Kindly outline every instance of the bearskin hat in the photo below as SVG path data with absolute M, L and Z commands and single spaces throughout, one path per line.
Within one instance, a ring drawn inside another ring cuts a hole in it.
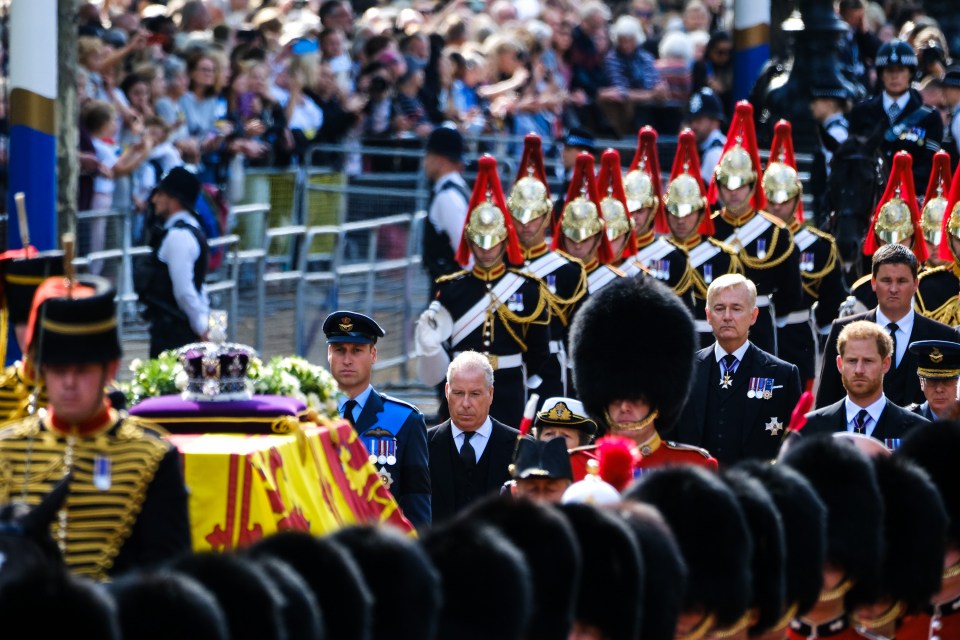
M 752 552 L 752 538 L 742 511 L 734 494 L 715 474 L 696 466 L 677 466 L 653 470 L 646 474 L 626 491 L 624 498 L 650 504 L 658 509 L 670 527 L 683 554 L 689 573 L 683 609 L 687 611 L 698 610 L 715 615 L 716 627 L 723 628 L 732 625 L 742 618 L 750 604 L 750 563 Z
M 673 640 L 677 621 L 682 609 L 687 580 L 687 568 L 672 532 L 660 513 L 652 506 L 634 502 L 623 502 L 617 510 L 632 532 L 639 546 L 644 563 L 646 581 L 643 600 L 643 616 L 640 637 L 646 640 Z
M 495 495 L 473 504 L 463 515 L 465 519 L 488 524 L 494 527 L 523 553 L 527 562 L 533 583 L 533 608 L 526 640 L 564 640 L 568 637 L 573 619 L 581 571 L 581 551 L 572 527 L 565 517 L 550 505 L 529 500 Z
M 939 491 L 949 518 L 948 537 L 949 546 L 960 549 L 960 467 L 956 461 L 956 452 L 960 450 L 960 422 L 939 421 L 935 424 L 919 425 L 911 430 L 902 440 L 901 445 L 894 453 L 894 457 L 903 457 L 917 464 L 926 472 Z
M 279 591 L 282 597 L 281 613 L 288 639 L 321 640 L 325 638 L 322 614 L 315 596 L 302 576 L 285 562 L 276 558 L 262 557 L 254 561 L 266 574 L 269 579 Z
M 170 564 L 170 568 L 193 578 L 202 584 L 215 598 L 225 615 L 231 640 L 285 640 L 284 625 L 282 614 L 283 596 L 264 571 L 247 558 L 226 554 L 202 553 L 178 558 Z
M 103 587 L 85 578 L 69 575 L 65 571 L 53 577 L 42 572 L 24 575 L 10 581 L 0 580 L 0 627 L 5 638 L 95 638 L 99 640 L 121 640 L 115 604 Z
M 751 636 L 779 627 L 786 609 L 786 546 L 782 520 L 772 498 L 760 481 L 737 469 L 728 469 L 720 476 L 732 490 L 740 505 L 751 533 L 753 542 L 751 567 L 752 583 L 752 607 L 758 611 L 757 620 L 751 628 Z
M 347 549 L 330 538 L 318 538 L 308 533 L 296 531 L 284 531 L 263 539 L 249 548 L 248 553 L 255 557 L 268 556 L 275 557 L 286 562 L 300 574 L 311 588 L 321 609 L 327 636 L 330 640 L 370 640 L 373 598 L 370 590 L 357 563 Z
M 616 400 L 643 398 L 660 413 L 655 425 L 661 434 L 667 433 L 679 417 L 688 396 L 692 376 L 694 355 L 698 343 L 691 314 L 684 304 L 667 286 L 652 278 L 619 278 L 588 299 L 575 315 L 571 326 L 570 339 L 574 384 L 587 411 L 602 426 L 606 426 L 605 413 L 609 403 Z
M 164 570 L 151 573 L 124 575 L 108 586 L 116 602 L 121 632 L 124 638 L 136 638 L 140 640 L 167 640 L 174 637 L 180 640 L 228 640 L 229 636 L 226 619 L 215 597 L 195 579 L 177 572 Z
M 826 562 L 844 570 L 853 585 L 844 599 L 848 610 L 875 601 L 883 549 L 883 505 L 876 477 L 870 460 L 851 443 L 836 439 L 829 435 L 817 435 L 802 439 L 787 450 L 780 459 L 780 463 L 795 469 L 809 481 L 827 508 L 827 539 Z
M 916 464 L 903 457 L 880 456 L 872 459 L 885 506 L 886 554 L 883 562 L 881 588 L 884 595 L 904 603 L 908 613 L 915 613 L 926 607 L 941 587 L 947 536 L 948 518 L 940 495 L 927 474 Z
M 433 638 L 436 633 L 438 620 L 442 603 L 441 578 L 424 550 L 411 539 L 390 526 L 355 526 L 342 529 L 331 536 L 335 541 L 348 549 L 359 566 L 374 596 L 373 625 L 373 638 L 385 640 L 421 640 Z M 390 580 L 382 580 L 383 576 L 390 576 Z
M 784 529 L 786 548 L 786 601 L 788 606 L 796 605 L 796 615 L 802 615 L 810 610 L 816 603 L 822 587 L 822 571 L 826 549 L 826 508 L 809 481 L 790 467 L 770 464 L 760 460 L 748 460 L 737 464 L 736 468 L 758 479 L 769 493 L 780 514 Z
M 436 640 L 487 640 L 494 637 L 503 640 L 519 640 L 525 636 L 532 604 L 532 584 L 528 567 L 521 551 L 489 525 L 469 522 L 461 517 L 428 531 L 421 543 L 441 577 L 443 593 L 453 596 L 446 599 L 442 606 Z
M 615 513 L 584 503 L 568 503 L 558 506 L 569 521 L 578 540 L 583 558 L 583 566 L 574 619 L 579 623 L 599 628 L 608 640 L 630 640 L 637 637 L 642 623 L 643 613 L 642 609 L 645 578 L 643 559 L 636 541 L 630 529 Z

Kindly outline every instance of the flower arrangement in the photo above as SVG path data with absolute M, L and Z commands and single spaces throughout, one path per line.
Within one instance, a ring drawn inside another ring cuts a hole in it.
M 278 395 L 297 398 L 322 415 L 329 417 L 338 417 L 336 397 L 338 387 L 333 377 L 325 368 L 312 364 L 304 358 L 295 356 L 275 356 L 266 365 L 257 357 L 250 358 L 246 374 L 253 387 L 255 394 Z M 180 393 L 187 387 L 187 375 L 175 351 L 165 351 L 158 358 L 145 360 L 136 359 L 132 361 L 129 368 L 133 375 L 130 382 L 122 385 L 130 406 L 135 405 L 147 398 Z

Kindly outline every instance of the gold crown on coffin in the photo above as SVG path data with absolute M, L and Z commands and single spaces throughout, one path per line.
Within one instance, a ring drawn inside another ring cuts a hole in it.
M 187 384 L 181 395 L 184 399 L 198 401 L 230 401 L 251 399 L 252 386 L 246 375 L 251 360 L 257 357 L 256 351 L 246 345 L 231 343 L 200 342 L 184 346 L 177 352 L 180 362 L 187 376 Z
M 642 163 L 640 168 L 628 172 L 624 177 L 623 182 L 627 205 L 630 212 L 634 212 L 638 210 L 655 206 L 656 202 L 656 195 L 654 192 L 654 186 L 652 178 L 648 172 L 643 169 Z
M 549 213 L 553 209 L 547 193 L 546 186 L 532 174 L 532 168 L 530 166 L 528 175 L 517 181 L 513 187 L 507 201 L 507 205 L 513 218 L 522 224 L 526 224 Z
M 874 232 L 884 243 L 895 244 L 914 234 L 914 228 L 910 209 L 900 196 L 899 187 L 893 198 L 882 205 L 874 227 Z
M 486 200 L 473 209 L 470 213 L 470 218 L 465 230 L 468 239 L 482 249 L 487 250 L 504 241 L 508 235 L 506 223 L 502 210 L 490 201 L 491 194 L 488 192 Z
M 667 193 L 663 198 L 666 209 L 670 214 L 681 218 L 698 212 L 706 207 L 707 203 L 701 192 L 699 182 L 687 172 L 685 166 L 685 171 L 672 180 L 668 186 Z
M 608 195 L 601 200 L 600 206 L 602 213 L 608 239 L 613 241 L 627 233 L 631 230 L 633 222 L 632 218 L 627 215 L 627 211 L 620 200 L 612 196 Z
M 939 188 L 937 195 L 929 199 L 924 205 L 921 215 L 921 228 L 925 239 L 934 245 L 940 245 L 943 216 L 946 214 L 947 200 L 940 195 Z
M 596 205 L 592 202 L 583 193 L 567 204 L 564 208 L 561 229 L 564 236 L 575 242 L 582 242 L 604 230 L 604 222 L 599 216 Z
M 751 156 L 738 139 L 735 145 L 723 155 L 715 170 L 716 179 L 719 184 L 731 190 L 737 189 L 744 185 L 752 183 L 756 180 L 757 175 L 754 169 Z
M 786 163 L 780 161 L 769 164 L 763 176 L 762 185 L 767 199 L 774 204 L 782 204 L 802 194 L 802 186 L 796 170 Z

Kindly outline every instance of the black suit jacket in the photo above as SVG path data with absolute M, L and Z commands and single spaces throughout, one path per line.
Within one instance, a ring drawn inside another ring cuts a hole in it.
M 456 512 L 454 484 L 453 454 L 451 420 L 448 420 L 428 430 L 428 445 L 432 491 L 432 502 L 434 523 L 451 517 Z M 480 459 L 489 458 L 488 473 L 481 489 L 485 492 L 492 493 L 498 491 L 510 477 L 509 466 L 512 462 L 514 452 L 519 431 L 491 418 L 493 427 L 489 440 Z
M 931 422 L 937 419 L 934 415 L 930 407 L 929 402 L 925 402 L 919 405 L 912 405 L 907 408 L 915 414 L 920 416 Z
M 929 421 L 919 415 L 897 405 L 888 399 L 880 418 L 870 437 L 880 440 L 900 439 L 912 428 L 919 424 L 927 423 Z M 823 433 L 843 432 L 847 430 L 847 423 L 844 399 L 830 405 L 807 414 L 807 423 L 800 432 L 804 435 Z
M 835 320 L 832 325 L 825 349 L 820 374 L 819 385 L 816 396 L 816 407 L 824 408 L 847 396 L 836 364 L 837 350 L 837 340 L 840 332 L 846 325 L 858 320 L 877 321 L 877 310 L 873 309 L 864 313 Z M 898 367 L 892 368 L 884 377 L 884 392 L 887 398 L 895 404 L 902 406 L 925 401 L 917 375 L 918 357 L 907 349 Z M 915 312 L 913 328 L 908 342 L 935 339 L 957 342 L 960 338 L 957 329 L 925 317 Z
M 797 367 L 765 352 L 751 343 L 737 369 L 725 419 L 731 424 L 741 425 L 742 442 L 727 444 L 724 452 L 710 451 L 724 465 L 746 458 L 772 459 L 776 457 L 786 427 L 801 393 L 799 372 Z M 708 448 L 711 430 L 719 428 L 716 416 L 707 415 L 709 384 L 718 385 L 720 380 L 710 380 L 710 374 L 714 360 L 714 346 L 696 352 L 692 393 L 676 428 L 675 439 L 680 442 Z M 769 399 L 747 398 L 749 378 L 773 378 L 776 388 Z

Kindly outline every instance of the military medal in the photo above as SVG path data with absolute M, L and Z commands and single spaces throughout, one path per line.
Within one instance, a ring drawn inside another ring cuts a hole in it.
M 766 257 L 767 251 L 766 240 L 763 238 L 759 238 L 757 241 L 757 257 L 762 260 Z
M 554 274 L 546 275 L 546 283 L 551 293 L 556 293 L 556 277 Z
M 762 393 L 761 389 L 762 385 L 761 378 L 750 378 L 748 385 L 747 397 L 751 399 L 758 398 L 760 393 Z
M 775 416 L 770 418 L 769 422 L 765 424 L 765 429 L 773 436 L 777 436 L 783 428 L 783 425 Z
M 369 461 L 373 464 L 382 466 L 387 465 L 392 465 L 396 463 L 397 442 L 392 433 L 381 428 L 374 428 L 363 433 L 362 439 L 369 453 Z
M 103 456 L 96 456 L 94 460 L 93 483 L 96 488 L 102 491 L 106 491 L 110 489 L 112 484 L 111 471 L 111 462 L 110 458 Z
M 704 265 L 704 279 L 705 283 L 710 284 L 713 279 L 712 269 L 712 265 L 708 263 Z
M 812 272 L 814 269 L 814 254 L 811 252 L 801 252 L 801 260 L 800 267 L 802 271 Z
M 883 440 L 883 443 L 886 448 L 893 451 L 899 448 L 901 443 L 901 438 L 888 438 Z
M 732 378 L 733 368 L 732 366 L 728 367 L 725 361 L 722 358 L 719 363 L 721 367 L 722 373 L 722 377 L 720 383 L 720 387 L 723 389 L 729 389 L 732 384 Z
M 765 378 L 763 383 L 762 396 L 763 399 L 768 400 L 772 398 L 772 392 L 774 379 L 770 378 Z

